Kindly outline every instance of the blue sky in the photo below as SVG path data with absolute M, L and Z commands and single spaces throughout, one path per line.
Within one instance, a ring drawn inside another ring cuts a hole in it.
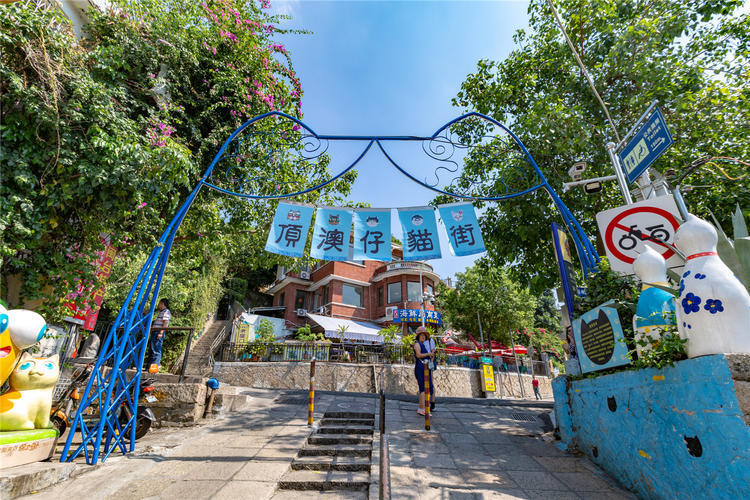
M 320 1 L 314 0 L 272 1 L 273 11 L 294 16 L 284 27 L 309 29 L 313 34 L 280 37 L 290 52 L 304 91 L 303 104 L 304 121 L 318 133 L 344 135 L 428 135 L 464 111 L 450 104 L 465 77 L 475 69 L 477 61 L 484 58 L 500 60 L 513 49 L 512 36 L 516 30 L 527 26 L 527 2 L 509 1 Z M 391 166 L 379 151 L 371 150 L 358 167 L 359 176 L 350 197 L 352 201 L 369 203 L 373 207 L 392 208 L 425 205 L 435 196 L 433 192 L 409 180 Z M 463 270 L 474 262 L 474 257 L 452 257 L 443 234 L 441 241 L 443 259 L 429 261 L 441 276 L 446 277 Z M 419 168 L 424 155 L 418 147 L 398 150 L 399 162 L 416 173 L 428 174 L 432 167 Z M 331 150 L 334 168 L 353 154 L 353 149 L 340 148 L 338 158 L 335 150 Z M 400 238 L 400 227 L 394 213 L 392 227 L 395 235 Z

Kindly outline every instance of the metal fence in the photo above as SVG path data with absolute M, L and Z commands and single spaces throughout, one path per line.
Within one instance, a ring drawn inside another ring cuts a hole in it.
M 414 364 L 414 352 L 411 346 L 385 344 L 381 345 L 350 343 L 320 342 L 300 342 L 266 343 L 258 342 L 242 343 L 226 342 L 220 349 L 215 359 L 225 362 L 266 362 L 309 361 L 313 359 L 331 362 L 372 364 Z M 517 369 L 521 373 L 548 376 L 550 372 L 547 363 L 543 361 L 535 361 L 519 358 L 518 368 L 514 362 L 514 358 L 495 356 L 492 363 L 497 370 L 515 373 Z M 481 368 L 481 361 L 477 355 L 467 356 L 446 353 L 445 349 L 437 348 L 437 365 L 462 367 L 477 369 Z

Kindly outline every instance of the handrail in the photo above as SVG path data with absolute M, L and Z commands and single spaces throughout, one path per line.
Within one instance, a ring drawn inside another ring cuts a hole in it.
M 391 500 L 390 472 L 389 453 L 388 441 L 386 433 L 385 412 L 386 401 L 385 397 L 384 380 L 382 371 L 380 377 L 380 413 L 379 417 L 380 445 L 379 480 L 379 500 Z
M 225 341 L 228 336 L 231 332 L 231 329 L 224 325 L 218 335 L 214 339 L 209 349 L 209 365 L 212 371 L 215 364 L 215 353 L 218 349 Z

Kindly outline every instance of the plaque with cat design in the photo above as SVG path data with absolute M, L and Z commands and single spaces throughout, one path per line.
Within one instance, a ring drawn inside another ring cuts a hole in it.
M 573 327 L 582 373 L 601 370 L 630 363 L 628 356 L 628 350 L 618 312 L 612 300 L 589 311 L 573 321 Z

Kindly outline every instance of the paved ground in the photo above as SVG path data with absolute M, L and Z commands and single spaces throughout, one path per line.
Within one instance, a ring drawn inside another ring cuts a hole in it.
M 423 430 L 424 420 L 415 413 L 416 406 L 413 402 L 389 401 L 386 407 L 393 493 L 392 498 L 449 499 L 532 498 L 629 498 L 629 494 L 618 489 L 594 466 L 584 459 L 570 456 L 537 438 L 541 431 L 542 422 L 535 417 L 545 409 L 523 406 L 444 403 L 436 408 L 431 433 Z M 112 457 L 102 466 L 68 481 L 25 497 L 30 499 L 89 498 L 160 498 L 172 500 L 211 498 L 293 499 L 304 498 L 368 498 L 365 492 L 328 492 L 278 491 L 277 485 L 290 471 L 292 462 L 312 431 L 306 424 L 306 396 L 278 391 L 250 390 L 253 400 L 250 409 L 197 428 L 158 430 L 145 438 L 135 455 Z M 316 397 L 316 422 L 327 411 L 377 413 L 377 399 L 325 394 Z M 534 422 L 514 420 L 514 413 L 534 417 Z M 373 468 L 373 480 L 377 475 L 377 468 Z
M 538 498 L 565 499 L 572 498 L 613 499 L 637 498 L 620 489 L 601 470 L 584 458 L 571 456 L 539 438 L 543 423 L 537 416 L 548 410 L 531 406 L 486 406 L 473 404 L 439 403 L 433 414 L 430 432 L 424 431 L 424 417 L 416 415 L 414 403 L 389 401 L 386 405 L 386 426 L 390 452 L 392 493 L 394 499 L 453 499 Z

